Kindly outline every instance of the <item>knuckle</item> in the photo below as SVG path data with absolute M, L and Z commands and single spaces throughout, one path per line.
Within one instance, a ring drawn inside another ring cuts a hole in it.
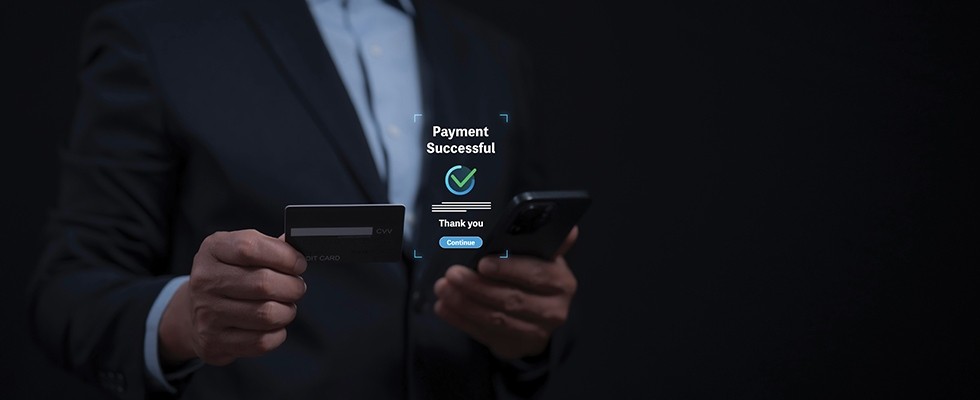
M 257 337 L 254 346 L 256 351 L 260 353 L 264 353 L 270 351 L 274 348 L 271 344 L 271 342 L 268 338 L 269 335 L 261 335 Z
M 204 255 L 204 251 L 203 249 L 204 243 L 202 243 L 202 250 L 199 250 L 194 256 L 192 260 L 192 268 L 191 270 L 192 274 L 197 270 L 203 266 L 205 262 Z
M 203 293 L 211 291 L 214 289 L 216 283 L 215 278 L 215 273 L 212 271 L 207 271 L 205 265 L 196 263 L 193 265 L 187 284 L 192 293 Z
M 272 345 L 270 340 L 265 338 L 267 336 L 264 336 L 258 340 L 256 344 L 256 350 L 260 353 L 265 353 L 273 350 L 276 347 Z
M 524 310 L 525 301 L 524 297 L 519 293 L 511 293 L 505 297 L 503 305 L 503 309 L 508 312 L 518 312 Z
M 205 283 L 206 279 L 195 267 L 191 272 L 190 277 L 187 284 L 189 289 L 193 292 L 201 292 L 205 290 L 206 284 Z M 197 265 L 197 263 L 194 264 Z
M 489 318 L 488 316 L 489 323 L 495 326 L 503 326 L 505 323 L 505 319 L 503 313 L 498 311 L 490 312 Z
M 573 292 L 574 290 L 568 282 L 558 281 L 554 281 L 552 282 L 548 282 L 543 286 L 556 293 L 565 294 Z
M 208 255 L 212 257 L 211 255 L 215 253 L 215 250 L 218 244 L 228 239 L 229 233 L 221 231 L 217 231 L 212 233 L 203 239 L 199 248 L 198 254 L 203 255 Z
M 300 275 L 304 273 L 308 267 L 308 263 L 303 255 L 297 252 L 293 252 L 292 256 L 289 258 L 289 262 L 293 269 L 296 275 Z
M 221 236 L 222 236 L 223 232 L 214 232 L 207 236 L 203 239 L 199 250 L 203 252 L 209 250 L 215 243 L 219 241 Z
M 253 290 L 259 295 L 267 297 L 272 295 L 274 289 L 272 271 L 262 268 L 254 271 L 254 275 Z
M 207 256 L 205 256 L 202 252 L 198 252 L 193 258 L 191 266 L 191 270 L 189 274 L 191 287 L 195 287 L 200 288 L 200 285 L 204 283 L 212 272 L 210 271 L 211 263 Z
M 214 310 L 208 307 L 199 307 L 195 309 L 195 318 L 197 322 L 197 326 L 201 329 L 204 330 L 210 326 L 211 322 L 215 320 L 216 316 Z
M 295 318 L 297 314 L 297 307 L 293 306 L 291 307 L 286 307 L 282 315 L 281 322 L 280 326 L 283 327 L 287 325 L 292 322 Z
M 198 329 L 197 341 L 198 347 L 202 350 L 203 354 L 213 356 L 216 352 L 218 347 L 215 342 L 214 336 L 208 331 L 204 329 Z
M 256 242 L 253 237 L 245 235 L 239 235 L 233 242 L 232 247 L 235 254 L 243 259 L 250 259 L 254 257 L 256 253 L 255 246 L 256 248 Z
M 261 304 L 256 311 L 256 316 L 261 323 L 270 326 L 276 326 L 284 324 L 284 317 L 280 311 L 277 303 L 273 301 L 268 301 Z
M 543 268 L 537 268 L 534 272 L 530 274 L 529 279 L 530 283 L 535 286 L 540 287 L 547 287 L 552 286 L 552 283 L 548 276 Z
M 271 318 L 270 302 L 262 302 L 254 311 L 254 315 L 255 319 L 262 323 L 266 324 L 270 324 Z
M 194 337 L 198 339 L 202 338 L 207 335 L 208 331 L 208 324 L 200 319 L 196 312 L 192 320 L 192 326 Z

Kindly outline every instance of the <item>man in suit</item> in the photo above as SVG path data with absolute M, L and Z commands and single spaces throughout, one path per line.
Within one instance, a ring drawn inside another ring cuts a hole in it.
M 548 261 L 516 256 L 505 260 L 485 257 L 474 270 L 461 266 L 467 253 L 436 250 L 440 230 L 427 209 L 447 196 L 435 183 L 449 164 L 479 165 L 480 182 L 469 196 L 503 204 L 514 192 L 546 186 L 532 152 L 535 138 L 526 130 L 523 65 L 510 41 L 440 1 L 333 0 L 153 1 L 123 2 L 103 9 L 91 18 L 83 43 L 80 99 L 75 124 L 64 151 L 60 198 L 51 220 L 50 238 L 31 291 L 31 323 L 39 343 L 65 368 L 121 397 L 254 398 L 485 398 L 535 395 L 565 351 L 554 338 L 567 316 L 576 281 L 563 257 Z M 406 237 L 402 262 L 358 265 L 326 265 L 309 262 L 282 239 L 282 208 L 288 204 L 350 204 L 391 202 L 407 204 Z M 423 155 L 423 140 L 430 126 L 489 126 L 500 152 L 494 155 Z M 578 230 L 572 230 L 561 253 L 573 244 Z M 515 117 L 504 121 L 498 115 L 505 110 Z

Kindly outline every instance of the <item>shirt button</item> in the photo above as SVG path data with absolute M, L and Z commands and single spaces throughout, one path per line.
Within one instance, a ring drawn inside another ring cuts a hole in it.
M 370 45 L 368 50 L 370 55 L 376 57 L 380 57 L 383 52 L 382 47 L 376 44 L 371 44 L 373 45 Z

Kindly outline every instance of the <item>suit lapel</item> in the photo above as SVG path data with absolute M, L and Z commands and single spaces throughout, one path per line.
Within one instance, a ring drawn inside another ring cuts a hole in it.
M 438 3 L 426 1 L 415 1 L 415 29 L 424 114 L 423 131 L 418 146 L 424 146 L 431 138 L 429 130 L 433 124 L 454 125 L 461 121 L 472 120 L 472 114 L 466 106 L 472 101 L 459 97 L 459 91 L 471 93 L 467 88 L 469 84 L 463 75 L 464 68 L 460 63 L 460 49 L 453 45 L 452 32 L 446 29 L 450 21 L 443 14 Z M 425 253 L 435 245 L 435 227 L 430 224 L 432 216 L 429 206 L 443 199 L 445 190 L 440 179 L 448 165 L 465 164 L 467 157 L 460 155 L 423 155 L 422 184 L 416 197 L 416 232 L 414 242 L 405 246 L 405 259 L 412 261 L 412 250 L 420 247 Z M 422 264 L 431 263 L 436 255 L 429 253 Z M 412 273 L 417 277 L 425 269 L 416 267 Z
M 373 203 L 387 202 L 387 191 L 377 170 L 357 115 L 335 66 L 304 0 L 250 1 L 246 8 L 246 18 L 277 61 L 293 89 L 302 100 L 329 141 L 337 150 L 350 174 L 355 177 L 366 198 Z

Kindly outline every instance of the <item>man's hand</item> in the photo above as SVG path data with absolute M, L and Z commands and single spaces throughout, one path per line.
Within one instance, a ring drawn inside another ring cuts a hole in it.
M 305 293 L 306 285 L 301 276 L 308 264 L 302 255 L 282 240 L 264 235 L 254 230 L 215 233 L 205 239 L 194 259 L 189 282 L 178 289 L 163 315 L 160 327 L 160 343 L 161 357 L 165 363 L 176 364 L 196 357 L 211 365 L 226 365 L 240 357 L 261 355 L 278 347 L 286 338 L 286 326 L 296 317 L 296 303 Z
M 579 231 L 576 226 L 568 235 L 557 258 L 551 262 L 531 257 L 512 256 L 507 259 L 489 256 L 480 260 L 477 273 L 463 266 L 455 265 L 449 268 L 444 277 L 435 282 L 435 292 L 438 297 L 434 311 L 450 324 L 462 330 L 486 346 L 498 357 L 505 359 L 514 359 L 541 354 L 547 346 L 553 331 L 566 321 L 571 300 L 576 290 L 577 282 L 563 256 L 576 240 Z

